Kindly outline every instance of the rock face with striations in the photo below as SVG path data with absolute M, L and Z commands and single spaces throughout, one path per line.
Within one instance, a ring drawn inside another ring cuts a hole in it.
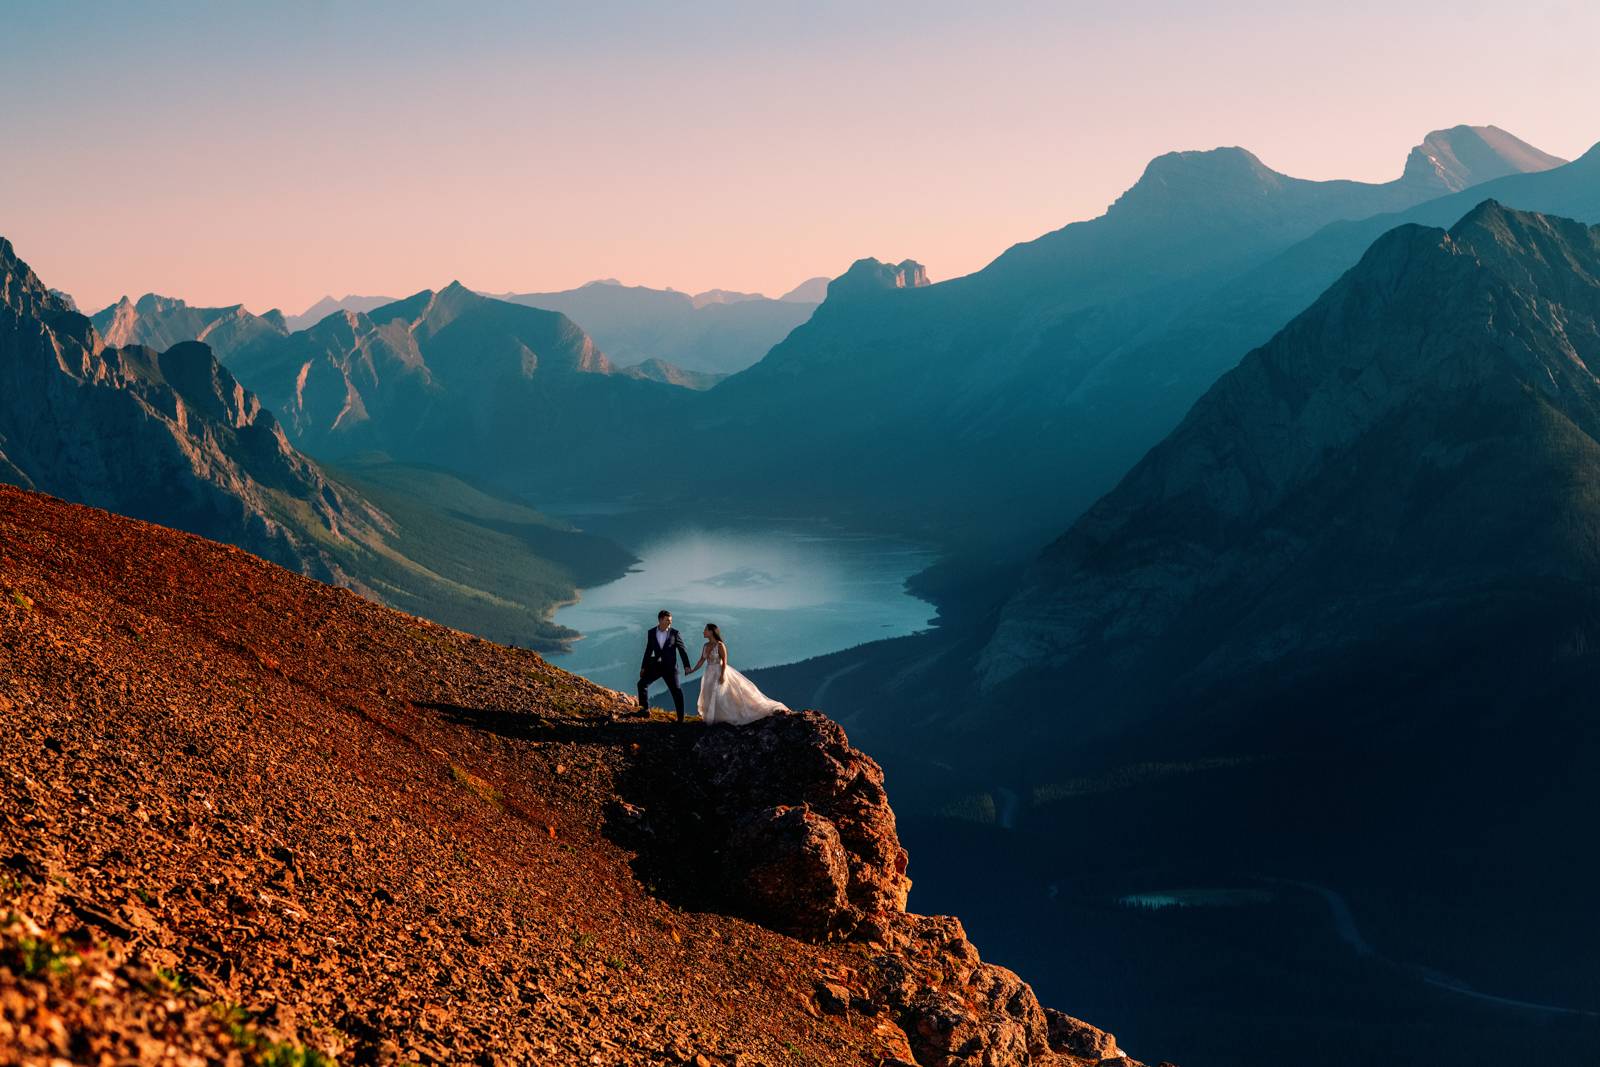
M 0 459 L 0 480 L 181 528 L 244 547 L 267 558 L 324 579 L 347 579 L 322 547 L 327 541 L 365 534 L 383 523 L 382 517 L 362 501 L 341 492 L 289 444 L 275 417 L 198 343 L 177 344 L 163 353 L 144 346 L 106 347 L 91 322 L 50 293 L 6 241 L 0 240 Z

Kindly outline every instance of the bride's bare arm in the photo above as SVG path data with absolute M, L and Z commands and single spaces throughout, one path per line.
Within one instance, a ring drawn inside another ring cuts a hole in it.
M 727 670 L 727 651 L 725 643 L 718 642 L 716 649 L 721 668 L 719 672 L 718 685 L 726 684 Z
M 698 670 L 706 661 L 709 644 L 702 647 L 702 651 L 698 659 L 694 665 L 688 669 L 687 673 L 691 674 Z

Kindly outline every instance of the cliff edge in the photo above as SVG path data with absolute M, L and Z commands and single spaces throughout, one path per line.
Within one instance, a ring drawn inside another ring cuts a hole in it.
M 0 1063 L 581 1063 L 1025 1065 L 1129 1064 L 1106 1033 L 1043 1007 L 1016 974 L 981 961 L 956 920 L 906 914 L 907 867 L 878 767 L 820 713 L 789 713 L 737 730 L 625 717 L 628 699 L 550 667 L 534 653 L 490 644 L 287 572 L 233 547 L 3 486 L 0 490 L 0 850 Z

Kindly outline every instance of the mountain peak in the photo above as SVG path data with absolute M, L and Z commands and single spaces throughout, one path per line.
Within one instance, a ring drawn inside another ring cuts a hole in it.
M 827 297 L 834 298 L 845 295 L 897 289 L 921 288 L 930 285 L 925 266 L 909 258 L 897 264 L 884 262 L 869 257 L 855 261 L 845 274 L 828 284 Z
M 1567 161 L 1542 151 L 1498 127 L 1458 125 L 1452 128 L 1432 131 L 1408 154 L 1401 182 L 1434 186 L 1445 192 L 1455 192 L 1483 182 L 1515 173 L 1528 173 L 1552 169 Z
M 65 302 L 44 284 L 27 263 L 20 259 L 9 241 L 0 236 L 0 307 L 6 307 L 25 315 L 51 314 L 71 310 Z
M 1266 166 L 1257 156 L 1242 147 L 1230 146 L 1200 151 L 1178 151 L 1162 154 L 1149 162 L 1139 180 L 1112 205 L 1111 211 L 1164 207 L 1178 201 L 1184 204 L 1203 203 L 1219 199 L 1231 199 L 1241 194 L 1253 197 L 1280 187 L 1290 179 Z

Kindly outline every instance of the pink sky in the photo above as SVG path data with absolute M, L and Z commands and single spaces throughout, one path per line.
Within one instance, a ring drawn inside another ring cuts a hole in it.
M 1428 129 L 1462 123 L 1495 124 L 1569 159 L 1600 140 L 1600 69 L 1589 53 L 1600 32 L 1600 6 L 1587 3 L 1494 3 L 1184 4 L 1137 1 L 1120 4 L 639 5 L 479 7 L 473 15 L 434 16 L 432 7 L 307 4 L 253 14 L 208 5 L 10 6 L 0 52 L 13 100 L 0 113 L 0 230 L 49 283 L 73 293 L 87 309 L 151 290 L 201 303 L 300 310 L 325 293 L 406 293 L 456 280 L 489 291 L 561 289 L 598 277 L 690 291 L 718 287 L 779 293 L 812 274 L 837 274 L 858 256 L 921 259 L 937 280 L 976 270 L 1011 243 L 1098 213 L 1161 151 L 1239 143 L 1294 176 L 1389 180 Z

